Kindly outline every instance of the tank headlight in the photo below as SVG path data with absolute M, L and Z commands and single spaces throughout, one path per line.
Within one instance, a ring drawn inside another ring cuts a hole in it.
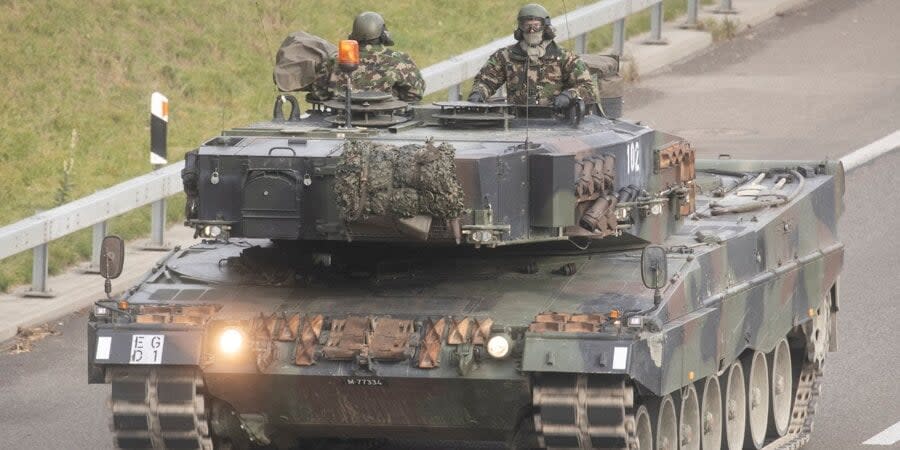
M 108 308 L 102 306 L 96 305 L 94 305 L 93 310 L 93 314 L 98 317 L 103 317 L 108 316 L 109 312 Z
M 216 238 L 222 234 L 222 228 L 216 225 L 208 225 L 204 227 L 204 235 L 207 237 Z
M 231 355 L 237 353 L 242 347 L 243 336 L 241 332 L 234 328 L 227 328 L 219 335 L 219 350 L 223 353 Z
M 486 349 L 489 355 L 494 358 L 499 359 L 504 358 L 510 354 L 511 344 L 509 338 L 503 335 L 493 335 L 488 341 L 486 345 Z

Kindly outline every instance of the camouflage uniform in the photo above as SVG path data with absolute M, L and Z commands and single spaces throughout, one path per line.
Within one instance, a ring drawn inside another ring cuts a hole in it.
M 528 56 L 519 43 L 499 50 L 491 56 L 475 78 L 473 92 L 480 92 L 484 98 L 488 98 L 505 83 L 507 87 L 507 101 L 513 104 L 535 104 L 545 106 L 553 104 L 553 99 L 565 90 L 573 97 L 579 97 L 589 104 L 595 103 L 594 83 L 585 64 L 574 52 L 560 47 L 554 42 L 549 42 L 539 64 L 528 63 L 529 92 L 526 93 L 525 72 Z
M 400 100 L 411 102 L 420 101 L 424 95 L 425 83 L 418 68 L 408 54 L 388 48 L 381 44 L 365 44 L 360 47 L 360 64 L 358 69 L 351 74 L 351 86 L 354 91 L 371 90 L 391 93 Z M 331 99 L 337 94 L 343 92 L 346 81 L 340 70 L 336 68 L 336 59 L 332 58 L 325 63 L 312 87 L 311 92 L 315 98 L 324 100 Z

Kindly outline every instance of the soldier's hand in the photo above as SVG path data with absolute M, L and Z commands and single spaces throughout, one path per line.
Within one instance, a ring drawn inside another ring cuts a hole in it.
M 572 99 L 570 95 L 566 92 L 562 92 L 562 93 L 555 97 L 553 105 L 555 110 L 559 111 L 563 111 L 569 108 L 572 103 Z
M 474 91 L 469 95 L 468 100 L 470 102 L 481 103 L 485 103 L 485 99 L 481 92 L 477 91 Z

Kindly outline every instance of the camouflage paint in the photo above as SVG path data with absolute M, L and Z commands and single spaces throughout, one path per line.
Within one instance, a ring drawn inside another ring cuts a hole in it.
M 479 93 L 486 99 L 495 93 L 501 86 L 506 85 L 508 103 L 520 105 L 530 104 L 547 106 L 553 104 L 553 99 L 561 93 L 565 92 L 582 99 L 589 104 L 596 103 L 596 87 L 585 63 L 572 51 L 559 46 L 551 41 L 547 47 L 544 55 L 536 62 L 529 62 L 527 73 L 526 66 L 527 55 L 519 43 L 501 49 L 492 54 L 476 76 L 472 90 Z
M 531 374 L 543 372 L 618 374 L 661 396 L 725 368 L 748 349 L 768 351 L 793 328 L 810 320 L 809 314 L 836 285 L 844 257 L 835 226 L 842 208 L 843 170 L 839 163 L 799 161 L 696 161 L 699 187 L 716 177 L 704 168 L 753 174 L 769 169 L 801 169 L 806 175 L 802 188 L 795 182 L 786 186 L 798 194 L 784 205 L 737 214 L 711 216 L 703 213 L 716 198 L 699 191 L 694 216 L 681 216 L 677 198 L 658 194 L 673 187 L 670 175 L 653 169 L 657 153 L 683 141 L 675 137 L 632 124 L 591 117 L 577 131 L 534 121 L 529 147 L 522 146 L 521 121 L 508 132 L 422 129 L 369 137 L 381 143 L 401 146 L 424 141 L 426 135 L 454 145 L 457 176 L 467 210 L 492 210 L 495 222 L 509 227 L 509 245 L 479 250 L 453 244 L 446 229 L 433 228 L 428 244 L 412 244 L 389 234 L 355 235 L 350 243 L 333 198 L 334 178 L 343 139 L 323 134 L 283 136 L 281 125 L 271 124 L 234 131 L 243 135 L 232 140 L 211 141 L 190 155 L 186 170 L 196 176 L 196 220 L 246 219 L 247 202 L 235 208 L 233 199 L 245 195 L 243 181 L 258 174 L 312 182 L 283 196 L 302 213 L 295 229 L 298 244 L 265 245 L 256 259 L 243 264 L 232 264 L 247 247 L 242 242 L 202 244 L 174 253 L 127 295 L 131 305 L 210 303 L 224 305 L 207 324 L 192 328 L 91 321 L 91 349 L 98 334 L 126 339 L 137 330 L 153 330 L 175 343 L 177 333 L 206 331 L 200 363 L 210 391 L 232 403 L 242 413 L 263 413 L 283 421 L 283 425 L 315 433 L 386 436 L 416 430 L 437 435 L 503 439 L 530 403 Z M 547 181 L 530 171 L 530 155 L 565 155 L 575 188 L 575 162 L 608 154 L 616 158 L 616 188 L 634 184 L 661 202 L 658 214 L 631 210 L 633 223 L 620 237 L 597 239 L 590 251 L 579 251 L 557 230 L 531 226 L 530 186 Z M 273 350 L 271 363 L 259 365 L 253 357 L 231 362 L 215 355 L 215 332 L 228 324 L 246 327 L 254 319 L 283 314 L 322 314 L 327 321 L 353 316 L 388 317 L 414 321 L 409 358 L 398 362 L 381 362 L 358 358 L 340 362 L 319 356 L 313 366 L 294 365 L 294 342 L 265 342 Z M 423 370 L 415 365 L 419 340 L 428 321 L 464 318 L 493 319 L 492 333 L 510 336 L 513 354 L 502 360 L 487 356 L 483 346 L 474 346 L 475 364 L 468 372 L 459 369 L 459 345 L 442 344 L 438 367 Z M 597 333 L 537 333 L 527 331 L 535 316 L 548 311 L 608 315 L 612 312 L 643 317 L 641 329 L 609 321 Z M 661 292 L 662 302 L 654 308 L 653 295 L 641 282 L 639 248 L 652 241 L 668 248 L 669 283 Z M 307 268 L 300 260 L 311 252 L 324 252 L 343 262 L 398 261 L 403 270 L 358 274 Z M 91 381 L 99 381 L 104 366 L 125 361 L 90 361 Z M 272 155 L 272 148 L 290 149 L 291 156 Z M 624 362 L 615 360 L 619 347 L 628 351 Z M 188 357 L 171 364 L 196 364 Z M 534 242 L 557 237 L 561 242 Z M 464 215 L 459 222 L 474 223 Z
M 376 91 L 390 93 L 402 100 L 412 102 L 420 101 L 424 95 L 425 83 L 418 68 L 409 55 L 403 52 L 392 49 L 380 44 L 366 44 L 361 46 L 359 68 L 351 74 L 351 90 L 356 91 Z M 336 67 L 336 58 L 330 58 L 321 68 L 310 88 L 311 95 L 320 100 L 327 100 L 343 94 L 346 84 L 346 78 Z

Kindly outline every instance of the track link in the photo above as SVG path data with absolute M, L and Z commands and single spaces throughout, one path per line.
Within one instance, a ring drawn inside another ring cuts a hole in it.
M 536 408 L 534 420 L 539 444 L 542 448 L 557 449 L 633 449 L 636 443 L 634 392 L 632 387 L 625 382 L 624 378 L 616 376 L 595 376 L 580 374 L 543 374 L 536 377 L 533 389 L 533 403 Z
M 623 378 L 567 374 L 544 374 L 536 376 L 533 388 L 533 403 L 536 408 L 534 420 L 540 448 L 566 450 L 609 449 L 636 449 L 635 416 L 636 408 L 633 389 Z M 788 434 L 765 445 L 763 450 L 797 450 L 808 442 L 811 436 L 816 405 L 821 391 L 822 369 L 815 363 L 804 360 L 795 394 Z
M 112 389 L 109 403 L 112 413 L 112 427 L 115 447 L 123 449 L 144 449 L 213 450 L 213 444 L 210 435 L 205 398 L 202 393 L 203 385 L 202 377 L 195 369 L 175 367 L 154 368 L 136 367 L 123 367 L 109 369 L 108 378 Z
M 820 395 L 823 370 L 818 364 L 805 360 L 800 375 L 791 413 L 791 418 L 787 434 L 763 447 L 764 450 L 795 450 L 800 448 L 810 440 L 814 422 L 815 409 Z

